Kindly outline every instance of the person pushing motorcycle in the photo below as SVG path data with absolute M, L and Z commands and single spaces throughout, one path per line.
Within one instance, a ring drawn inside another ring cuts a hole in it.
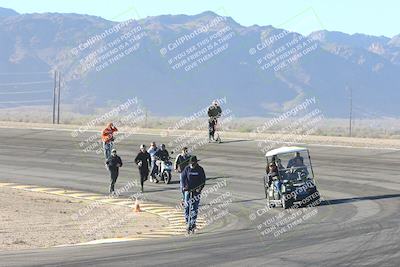
M 208 109 L 208 114 L 209 118 L 208 122 L 209 130 L 209 142 L 211 142 L 211 140 L 216 141 L 214 136 L 215 134 L 217 123 L 218 123 L 218 119 L 221 115 L 222 114 L 222 110 L 217 101 L 215 99 L 212 104 Z

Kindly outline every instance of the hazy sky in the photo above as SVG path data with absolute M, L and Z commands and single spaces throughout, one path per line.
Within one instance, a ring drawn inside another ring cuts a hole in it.
M 208 10 L 214 11 L 221 15 L 230 16 L 239 23 L 246 26 L 255 24 L 262 25 L 271 25 L 306 34 L 312 31 L 321 29 L 334 30 L 350 33 L 364 33 L 374 35 L 383 35 L 391 37 L 400 33 L 400 1 L 390 0 L 371 1 L 367 0 L 279 0 L 272 1 L 266 0 L 169 0 L 60 0 L 0 0 L 0 6 L 12 8 L 21 13 L 46 12 L 79 13 L 100 16 L 110 20 L 121 21 L 130 18 L 141 18 L 163 14 L 196 14 Z

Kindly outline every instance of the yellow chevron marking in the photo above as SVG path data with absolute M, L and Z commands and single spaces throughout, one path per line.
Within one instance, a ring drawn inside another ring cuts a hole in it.
M 106 198 L 105 197 L 100 195 L 98 196 L 93 196 L 85 197 L 85 199 L 90 200 L 98 200 Z
M 68 196 L 79 198 L 95 197 L 99 197 L 102 195 L 85 193 L 80 192 L 82 193 L 69 193 Z
M 68 194 L 70 196 L 74 194 L 81 194 L 85 195 L 92 194 L 90 193 L 86 193 L 81 191 L 77 191 L 67 190 L 66 189 L 65 194 Z
M 25 189 L 34 187 L 36 186 L 28 185 L 17 185 L 15 186 L 11 186 L 11 188 L 18 189 Z
M 81 245 L 98 244 L 127 241 L 140 240 L 154 238 L 159 238 L 184 234 L 186 231 L 186 225 L 183 214 L 175 209 L 175 208 L 155 203 L 140 203 L 141 207 L 144 211 L 155 214 L 168 220 L 168 225 L 159 230 L 156 230 L 149 233 L 143 233 L 138 237 L 114 238 L 98 240 L 77 244 L 75 245 Z M 0 183 L 0 187 L 4 187 L 8 186 L 12 188 L 36 192 L 41 192 L 49 194 L 58 195 L 94 201 L 99 201 L 107 204 L 120 205 L 130 207 L 134 207 L 134 201 L 125 198 L 121 199 L 115 198 L 108 198 L 107 196 L 99 194 L 72 190 L 65 190 L 61 188 L 49 188 L 32 185 L 20 185 L 13 183 Z M 197 221 L 198 228 L 201 229 L 205 224 L 200 216 Z
M 151 234 L 143 234 L 143 237 L 150 238 L 159 238 L 171 236 L 172 235 L 165 235 Z
M 106 199 L 101 200 L 101 202 L 110 203 L 117 203 L 121 200 L 115 199 L 110 199 L 104 198 Z
M 114 203 L 119 205 L 126 206 L 132 205 L 135 204 L 131 202 L 133 201 L 127 201 L 121 200 L 121 202 Z
M 35 188 L 29 189 L 29 191 L 38 192 L 45 192 L 47 193 L 49 191 L 58 190 L 58 188 L 47 188 L 41 187 L 37 187 Z
M 0 183 L 0 187 L 3 187 L 15 185 L 15 183 Z
M 58 190 L 60 189 L 53 191 L 49 191 L 47 192 L 53 194 L 66 195 L 64 194 L 68 191 L 64 190 Z

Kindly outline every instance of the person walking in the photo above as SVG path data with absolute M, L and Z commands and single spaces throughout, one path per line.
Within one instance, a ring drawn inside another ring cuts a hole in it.
M 174 165 L 174 170 L 179 173 L 180 183 L 180 190 L 182 194 L 182 202 L 181 200 L 182 206 L 184 203 L 184 195 L 183 186 L 182 173 L 185 168 L 185 167 L 189 165 L 190 155 L 188 152 L 188 148 L 187 147 L 183 147 L 181 152 L 176 158 Z
M 153 182 L 158 183 L 159 181 L 156 176 L 157 170 L 157 166 L 156 161 L 157 163 L 156 154 L 159 149 L 156 144 L 155 142 L 151 142 L 150 148 L 149 148 L 147 152 L 150 154 L 151 160 L 151 166 L 150 171 L 151 169 L 150 178 L 150 182 Z
M 215 136 L 216 129 L 218 122 L 218 118 L 220 118 L 222 113 L 222 110 L 217 100 L 213 100 L 212 104 L 208 109 L 207 113 L 209 117 L 208 123 L 209 137 L 209 142 L 214 141 L 216 141 Z
M 119 168 L 123 166 L 121 158 L 117 155 L 117 153 L 116 149 L 112 149 L 111 156 L 107 159 L 106 164 L 108 167 L 110 173 L 111 179 L 110 187 L 109 191 L 110 195 L 115 195 L 115 189 L 114 191 L 115 184 L 117 180 L 119 173 Z
M 151 159 L 150 154 L 146 151 L 146 147 L 143 143 L 140 147 L 140 150 L 135 159 L 136 160 L 134 160 L 137 165 L 139 169 L 140 180 L 141 186 L 141 192 L 144 192 L 144 187 L 143 189 L 144 181 L 148 180 L 147 179 L 149 174 L 149 170 L 151 165 Z
M 185 219 L 187 226 L 187 233 L 193 233 L 196 228 L 196 223 L 201 195 L 201 192 L 205 185 L 206 181 L 206 176 L 203 168 L 198 164 L 198 160 L 196 156 L 192 156 L 189 161 L 189 166 L 186 167 L 182 173 L 183 185 L 183 189 L 185 193 Z
M 103 145 L 105 160 L 106 160 L 111 156 L 111 152 L 113 148 L 114 136 L 114 132 L 116 132 L 119 130 L 112 124 L 114 123 L 109 123 L 106 128 L 102 131 L 102 137 L 101 135 Z

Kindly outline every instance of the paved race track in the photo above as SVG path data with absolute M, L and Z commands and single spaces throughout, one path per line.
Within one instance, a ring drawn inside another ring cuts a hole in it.
M 260 233 L 260 224 L 282 212 L 280 208 L 260 214 L 266 203 L 262 181 L 265 164 L 263 156 L 254 141 L 229 141 L 220 145 L 208 144 L 200 149 L 197 154 L 208 176 L 207 187 L 226 181 L 226 186 L 211 194 L 203 203 L 207 203 L 228 191 L 233 201 L 227 207 L 229 214 L 221 218 L 194 236 L 107 244 L 5 252 L 0 252 L 0 266 L 203 266 L 400 266 L 400 151 L 311 146 L 315 175 L 324 201 L 318 208 L 309 210 L 310 216 L 288 231 L 274 237 L 274 233 L 264 236 Z M 0 133 L 0 182 L 9 182 L 75 189 L 106 194 L 108 186 L 108 175 L 103 165 L 102 158 L 94 153 L 82 153 L 78 143 L 93 132 L 73 139 L 69 131 L 2 129 Z M 117 185 L 121 186 L 137 176 L 137 170 L 131 163 L 140 143 L 148 143 L 153 140 L 167 143 L 170 139 L 157 136 L 136 135 L 118 144 L 119 154 L 126 163 L 122 169 Z M 149 200 L 175 206 L 179 200 L 178 183 L 168 185 L 146 183 L 146 196 Z M 173 179 L 177 181 L 176 174 Z

